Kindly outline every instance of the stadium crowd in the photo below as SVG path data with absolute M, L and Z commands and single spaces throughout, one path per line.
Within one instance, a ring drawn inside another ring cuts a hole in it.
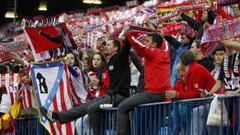
M 235 95 L 240 93 L 240 56 L 239 52 L 240 48 L 240 2 L 232 0 L 228 1 L 197 1 L 169 2 L 161 2 L 150 5 L 140 5 L 129 8 L 123 7 L 109 11 L 101 11 L 102 13 L 85 14 L 81 13 L 59 15 L 58 20 L 62 18 L 67 25 L 55 25 L 49 22 L 46 26 L 54 25 L 54 30 L 40 29 L 44 25 L 34 26 L 33 20 L 24 19 L 20 25 L 26 30 L 5 36 L 10 39 L 0 43 L 3 50 L 1 56 L 7 59 L 1 58 L 0 71 L 1 76 L 0 107 L 0 132 L 5 133 L 14 130 L 10 122 L 19 117 L 29 117 L 41 114 L 51 123 L 58 122 L 62 124 L 74 121 L 78 135 L 87 135 L 90 128 L 95 135 L 101 135 L 101 105 L 108 104 L 117 108 L 117 126 L 116 135 L 130 135 L 130 120 L 129 113 L 140 104 L 187 99 L 208 97 L 216 94 Z M 32 63 L 48 63 L 59 60 L 63 61 L 67 68 L 71 103 L 72 107 L 60 111 L 48 108 L 37 99 L 33 78 L 39 81 L 38 85 L 39 91 L 43 93 L 50 90 L 47 85 L 49 81 L 41 73 L 33 77 Z M 14 46 L 20 50 L 6 50 L 8 42 L 19 44 L 25 47 Z M 49 48 L 47 42 L 38 40 L 38 35 L 59 46 Z M 48 58 L 39 57 L 43 51 L 48 51 Z M 17 75 L 17 83 L 13 81 Z M 8 84 L 4 83 L 8 79 L 10 80 Z M 37 29 L 37 34 L 32 29 Z

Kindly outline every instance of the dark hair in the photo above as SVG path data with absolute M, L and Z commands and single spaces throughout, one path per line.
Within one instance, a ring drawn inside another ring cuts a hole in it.
M 106 41 L 101 41 L 100 44 L 104 46 L 106 45 Z
M 91 69 L 92 65 L 92 58 L 87 57 L 82 60 L 83 61 L 87 61 L 87 63 L 90 67 Z
M 224 46 L 222 45 L 218 45 L 213 52 L 212 55 L 216 55 L 214 54 L 218 51 L 224 51 L 225 53 L 226 50 Z
M 193 43 L 196 38 L 195 37 L 191 37 L 190 35 L 182 33 L 181 35 L 185 35 L 189 41 L 188 44 L 191 45 Z
M 6 74 L 8 71 L 7 65 L 5 64 L 1 64 L 0 67 L 0 74 Z
M 106 64 L 107 63 L 105 57 L 102 53 L 98 52 L 99 53 L 95 53 L 92 58 L 91 61 L 92 62 L 93 61 L 93 57 L 96 55 L 100 55 L 102 62 L 102 67 L 100 67 L 100 69 L 104 68 L 105 70 Z M 91 70 L 94 70 L 92 71 L 96 70 L 93 66 L 91 62 Z
M 95 52 L 92 48 L 88 48 L 84 50 L 84 51 L 90 59 L 92 58 L 95 53 Z M 81 54 L 83 55 L 84 53 Z M 82 57 L 83 57 L 83 56 L 82 56 Z
M 80 66 L 80 61 L 77 55 L 76 55 L 72 53 L 68 53 L 64 56 L 68 56 L 66 55 L 71 54 L 74 56 L 74 60 L 75 62 L 73 66 L 81 67 Z
M 195 61 L 194 57 L 191 51 L 187 50 L 185 51 L 183 51 L 180 56 L 180 61 L 181 59 L 182 64 L 186 66 L 191 64 L 191 63 Z
M 18 65 L 12 65 L 11 67 L 10 65 L 10 70 L 14 73 L 19 73 L 20 69 L 20 66 Z
M 109 38 L 108 41 L 110 40 L 113 41 L 113 45 L 118 48 L 118 52 L 120 50 L 120 46 L 121 44 L 119 40 L 116 40 L 112 38 Z
M 147 35 L 151 37 L 152 37 L 152 41 L 158 44 L 157 45 L 156 47 L 159 48 L 162 46 L 163 39 L 160 35 L 156 33 L 152 33 L 152 34 Z

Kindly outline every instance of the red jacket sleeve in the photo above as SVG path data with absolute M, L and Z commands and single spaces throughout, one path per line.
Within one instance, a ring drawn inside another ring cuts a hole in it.
M 191 90 L 193 91 L 188 92 L 190 91 L 179 91 L 178 96 L 177 98 L 180 99 L 185 99 L 196 98 L 200 98 L 200 92 L 195 90 Z
M 180 92 L 184 91 L 184 86 L 182 82 L 180 81 L 182 80 L 177 80 L 177 81 L 174 86 L 173 89 L 174 90 L 178 92 Z
M 190 92 L 189 92 L 185 89 L 184 85 L 185 86 L 183 83 L 183 81 L 182 83 L 179 79 L 175 84 L 173 88 L 173 90 L 177 91 L 178 93 L 178 94 L 177 98 L 180 99 L 187 99 L 193 95 L 195 94 Z
M 228 18 L 226 19 L 230 18 L 232 18 L 234 17 L 229 14 L 225 12 L 223 8 L 218 8 L 216 11 L 216 13 L 220 14 L 223 18 Z

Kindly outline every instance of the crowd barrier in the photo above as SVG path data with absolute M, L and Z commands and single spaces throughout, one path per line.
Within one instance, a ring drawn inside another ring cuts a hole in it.
M 113 109 L 108 109 L 104 110 L 104 112 L 102 114 L 102 119 L 101 123 L 102 121 L 101 127 L 102 125 L 101 130 L 102 128 L 101 133 L 103 135 L 115 135 L 116 133 L 115 134 L 116 128 L 117 113 L 117 109 L 115 108 L 111 108 Z
M 49 135 L 48 131 L 40 124 L 38 117 L 27 117 L 23 118 L 19 118 L 17 119 L 15 124 L 16 126 L 16 135 Z
M 133 110 L 130 114 L 131 120 L 131 129 L 132 135 L 240 135 L 240 95 L 233 96 L 221 96 L 218 98 L 221 103 L 221 110 L 225 106 L 227 111 L 228 117 L 228 124 L 223 126 L 223 120 L 219 126 L 212 126 L 206 125 L 210 106 L 213 97 L 193 99 L 183 100 L 178 100 L 170 102 L 161 102 L 145 104 L 140 105 Z M 37 117 L 30 118 L 18 118 L 16 122 L 16 133 L 20 135 L 48 135 L 48 132 L 44 128 L 38 121 Z M 102 135 L 116 135 L 117 108 L 112 109 L 108 109 L 103 111 L 102 115 L 101 132 Z
M 227 112 L 228 124 L 223 126 L 223 119 L 220 125 L 216 126 L 212 126 L 206 125 L 210 106 L 213 97 L 192 99 L 184 100 L 178 100 L 170 102 L 161 102 L 138 105 L 130 115 L 131 119 L 131 127 L 132 135 L 240 135 L 240 95 L 235 95 L 233 96 L 219 96 L 218 100 L 221 102 L 221 110 L 225 105 Z M 102 126 L 102 135 L 115 135 L 116 125 L 116 110 L 115 108 L 111 110 L 104 110 L 104 116 L 103 120 L 104 122 L 104 126 Z M 223 116 L 223 114 L 220 115 Z
M 234 96 L 221 96 L 217 98 L 220 102 L 220 109 L 223 110 L 225 105 L 227 115 L 227 120 L 226 125 L 224 125 L 223 116 L 223 111 L 219 112 L 221 113 L 221 121 L 220 125 L 215 126 L 211 125 L 211 126 L 206 124 L 212 99 L 213 99 L 213 97 L 205 98 L 194 99 L 184 100 L 180 100 L 175 102 L 177 108 L 173 110 L 175 118 L 174 123 L 175 127 L 178 131 L 172 135 L 178 134 L 181 135 L 240 135 L 240 102 L 240 98 L 239 94 Z

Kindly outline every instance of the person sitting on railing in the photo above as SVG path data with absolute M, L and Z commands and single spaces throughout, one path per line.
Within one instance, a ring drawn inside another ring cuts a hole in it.
M 87 89 L 88 94 L 87 97 L 86 102 L 92 102 L 90 101 L 96 99 L 94 98 L 105 96 L 109 87 L 109 79 L 108 72 L 106 68 L 106 61 L 104 57 L 101 53 L 95 53 L 93 56 L 92 63 L 91 61 L 92 68 L 90 72 L 88 74 L 89 81 L 89 86 Z M 76 120 L 76 127 L 78 134 L 79 135 L 86 134 L 90 134 L 90 128 L 89 119 L 88 115 L 86 115 Z
M 144 75 L 145 79 L 144 80 L 145 82 L 144 91 L 131 96 L 125 100 L 120 103 L 117 108 L 117 135 L 126 135 L 130 133 L 129 112 L 133 110 L 136 106 L 141 104 L 155 102 L 164 101 L 165 99 L 165 90 L 169 89 L 171 87 L 170 82 L 170 58 L 168 50 L 168 48 L 163 42 L 163 38 L 159 35 L 155 33 L 147 35 L 144 44 L 137 40 L 135 36 L 136 32 L 131 32 L 127 35 L 127 39 L 140 57 L 145 59 L 144 60 Z M 128 30 L 126 27 L 126 34 Z
M 196 62 L 193 55 L 191 51 L 184 51 L 181 55 L 179 65 L 185 68 L 186 70 L 186 72 L 184 76 L 185 78 L 185 82 L 186 84 L 185 89 L 179 89 L 179 91 L 172 89 L 174 90 L 168 90 L 166 93 L 166 97 L 168 98 L 185 99 L 196 98 L 200 98 L 201 96 L 202 91 L 205 90 L 210 91 L 214 85 L 216 81 L 215 80 L 208 70 L 201 65 Z
M 90 123 L 90 124 L 93 129 L 94 134 L 97 135 L 101 133 L 100 131 L 101 125 L 101 111 L 102 111 L 100 107 L 101 104 L 110 104 L 112 103 L 114 107 L 129 96 L 130 78 L 129 55 L 130 50 L 130 46 L 128 42 L 124 42 L 126 43 L 120 48 L 120 44 L 119 40 L 109 39 L 107 40 L 106 49 L 108 54 L 109 60 L 108 65 L 107 63 L 107 68 L 109 75 L 110 82 L 108 83 L 110 84 L 109 89 L 106 95 L 105 96 L 96 98 L 90 102 L 81 104 L 66 111 L 60 112 L 52 112 L 40 106 L 40 110 L 42 114 L 46 116 L 49 121 L 53 122 L 57 120 L 61 123 L 63 124 L 77 119 L 87 114 L 89 115 Z

